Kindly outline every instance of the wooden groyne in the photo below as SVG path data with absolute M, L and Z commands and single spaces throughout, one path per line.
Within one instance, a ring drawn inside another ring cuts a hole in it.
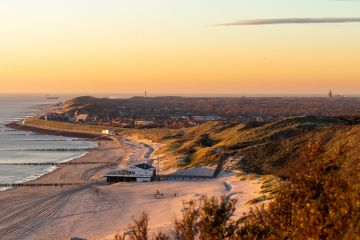
M 11 149 L 7 150 L 6 148 L 6 151 L 20 151 L 37 152 L 87 152 L 93 150 L 93 148 L 50 148 L 46 149 L 38 148 L 34 148 L 32 149 Z
M 0 183 L 0 188 L 5 188 L 26 187 L 58 187 L 73 186 L 77 186 L 94 185 L 92 184 L 101 185 L 105 185 L 110 184 L 103 181 L 96 181 L 94 182 L 84 182 L 62 183 L 11 183 Z M 214 177 L 213 176 L 189 175 L 157 175 L 154 179 L 154 181 L 160 181 L 181 180 L 191 180 L 189 181 L 198 180 L 205 180 L 214 179 Z
M 75 162 L 69 161 L 71 162 L 49 162 L 31 163 L 0 163 L 0 166 L 12 166 L 10 165 L 17 166 L 55 166 L 72 165 L 83 165 L 100 164 L 104 164 L 102 165 L 111 164 L 109 165 L 115 164 L 119 164 L 116 162 Z
M 69 186 L 73 186 L 88 185 L 87 183 L 83 183 L 77 182 L 79 183 L 0 183 L 0 187 L 7 188 L 12 187 L 10 188 L 17 187 L 58 187 Z

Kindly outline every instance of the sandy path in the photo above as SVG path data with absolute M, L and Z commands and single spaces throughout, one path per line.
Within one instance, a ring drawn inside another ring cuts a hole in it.
M 87 185 L 80 187 L 57 187 L 19 188 L 0 193 L 0 239 L 32 239 L 36 240 L 47 239 L 68 239 L 77 237 L 83 239 L 111 239 L 117 230 L 125 230 L 132 218 L 143 211 L 147 211 L 151 215 L 150 226 L 153 231 L 161 229 L 168 230 L 175 216 L 181 214 L 183 203 L 192 199 L 199 199 L 202 194 L 236 196 L 239 200 L 239 215 L 250 208 L 244 203 L 258 196 L 260 185 L 257 181 L 247 181 L 239 182 L 232 174 L 221 178 L 205 181 L 184 181 L 137 183 L 122 183 L 110 185 Z M 74 161 L 101 161 L 108 162 L 118 161 L 120 166 L 146 161 L 155 149 L 148 144 L 140 143 L 120 137 L 120 146 L 115 142 L 103 141 L 97 149 Z M 71 165 L 63 166 L 51 173 L 40 178 L 35 182 L 52 182 L 97 181 L 103 179 L 103 174 L 108 170 L 106 164 L 98 164 L 94 165 Z M 165 195 L 165 199 L 154 199 L 154 193 L 158 190 Z

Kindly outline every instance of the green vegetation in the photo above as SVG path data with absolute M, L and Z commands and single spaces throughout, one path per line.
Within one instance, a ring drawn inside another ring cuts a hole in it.
M 266 207 L 262 206 L 254 209 L 248 214 L 238 219 L 234 219 L 233 214 L 235 210 L 235 200 L 228 201 L 224 197 L 220 199 L 203 197 L 199 204 L 192 202 L 185 205 L 182 218 L 174 221 L 172 232 L 169 236 L 164 233 L 157 233 L 152 239 L 204 240 L 241 239 L 275 239 L 360 239 L 360 185 L 359 160 L 353 172 L 346 170 L 350 160 L 343 151 L 334 151 L 331 156 L 323 157 L 323 147 L 319 142 L 315 142 L 302 149 L 303 156 L 298 163 L 302 166 L 295 175 L 291 177 L 289 182 L 283 184 L 273 201 Z M 144 240 L 148 239 L 147 226 L 149 218 L 146 214 L 142 218 L 136 220 L 134 225 L 130 226 L 128 235 L 121 238 L 117 236 L 117 240 L 123 239 Z M 266 179 L 270 182 L 275 179 Z
M 151 239 L 156 240 L 176 239 L 181 240 L 210 239 L 235 239 L 237 228 L 240 222 L 232 219 L 235 209 L 235 205 L 236 201 L 234 200 L 227 201 L 224 197 L 220 199 L 203 197 L 198 205 L 194 201 L 184 204 L 184 210 L 182 214 L 182 219 L 175 219 L 174 221 L 172 238 L 166 234 L 161 232 L 154 235 Z M 117 234 L 114 239 L 117 240 L 124 240 L 128 239 L 133 240 L 146 240 L 150 239 L 148 232 L 149 217 L 145 212 L 139 218 L 134 219 L 134 223 L 130 225 L 126 234 Z
M 248 97 L 234 98 L 218 98 L 214 97 L 206 98 L 174 97 L 135 97 L 127 99 L 118 99 L 98 98 L 87 96 L 76 98 L 66 102 L 63 107 L 63 111 L 73 113 L 77 110 L 81 113 L 87 113 L 91 115 L 124 117 L 129 118 L 133 115 L 141 119 L 168 118 L 175 116 L 200 115 L 218 115 L 233 120 L 240 116 L 244 119 L 250 120 L 258 117 L 276 119 L 281 119 L 285 117 L 308 115 L 343 116 L 351 116 L 360 115 L 359 98 L 339 98 L 329 101 L 329 99 L 321 97 L 317 98 L 280 98 L 255 98 Z M 360 119 L 353 119 L 358 122 Z
M 324 146 L 324 155 L 330 155 L 334 145 L 339 145 L 353 157 L 358 153 L 357 141 L 360 141 L 360 127 L 350 125 L 345 121 L 333 118 L 311 117 L 295 117 L 287 119 L 264 124 L 232 124 L 217 122 L 209 122 L 202 125 L 186 129 L 178 130 L 151 129 L 141 130 L 126 130 L 122 132 L 125 134 L 133 134 L 164 144 L 158 153 L 166 153 L 171 157 L 186 156 L 186 161 L 182 162 L 184 167 L 190 167 L 202 165 L 216 165 L 221 157 L 231 157 L 238 160 L 235 167 L 249 173 L 275 175 L 286 179 L 290 177 L 298 159 L 302 154 L 301 149 L 313 140 L 319 140 Z
M 205 197 L 197 204 L 192 202 L 184 207 L 183 218 L 175 221 L 172 236 L 160 232 L 152 238 L 160 240 L 173 238 L 181 240 L 206 239 L 212 240 L 225 239 L 360 239 L 360 125 L 349 125 L 347 119 L 312 117 L 297 117 L 265 124 L 231 124 L 211 122 L 193 128 L 178 130 L 152 129 L 134 130 L 118 130 L 124 134 L 134 134 L 164 144 L 159 152 L 176 156 L 183 155 L 187 156 L 181 164 L 185 167 L 201 165 L 213 165 L 226 156 L 239 160 L 231 167 L 243 170 L 246 178 L 258 178 L 263 184 L 262 192 L 263 196 L 249 203 L 250 204 L 272 199 L 266 207 L 255 208 L 247 215 L 239 219 L 233 217 L 235 203 L 226 199 L 209 199 Z M 147 224 L 150 218 L 144 214 L 141 219 L 136 219 L 127 236 L 117 235 L 118 239 L 149 239 Z M 30 120 L 30 124 L 69 130 L 96 131 L 99 126 L 79 125 L 36 120 Z
M 223 200 L 211 200 L 204 198 L 198 206 L 185 207 L 183 219 L 174 225 L 175 239 L 209 239 L 213 240 L 224 239 L 360 239 L 360 125 L 350 125 L 345 121 L 338 119 L 314 117 L 297 117 L 265 124 L 245 124 L 235 125 L 211 122 L 194 128 L 182 130 L 181 135 L 177 132 L 167 132 L 167 136 L 161 136 L 160 132 L 154 134 L 153 130 L 143 130 L 136 133 L 158 141 L 164 141 L 165 145 L 160 151 L 166 151 L 172 148 L 175 154 L 189 154 L 188 167 L 204 163 L 210 164 L 217 161 L 220 154 L 239 158 L 239 162 L 235 167 L 248 172 L 241 178 L 258 178 L 263 184 L 261 197 L 253 200 L 249 204 L 259 203 L 265 200 L 273 199 L 268 205 L 253 209 L 250 213 L 240 219 L 228 218 L 229 211 L 225 209 L 232 209 L 234 203 Z M 204 219 L 211 222 L 216 212 L 224 212 L 224 217 L 217 220 L 212 227 L 216 232 L 203 226 Z M 229 232 L 228 225 L 231 229 L 231 234 L 225 236 L 220 234 Z M 274 176 L 263 176 L 264 172 Z M 286 181 L 280 181 L 279 177 L 287 179 Z M 225 208 L 222 204 L 230 204 Z M 220 153 L 214 150 L 221 149 Z M 208 204 L 212 206 L 209 211 Z
M 303 158 L 299 160 L 302 166 L 296 174 L 292 176 L 290 181 L 283 186 L 276 195 L 276 197 L 267 208 L 259 208 L 254 210 L 247 216 L 243 220 L 243 226 L 240 232 L 245 239 L 360 239 L 360 174 L 347 171 L 345 167 L 351 160 L 346 157 L 343 152 L 333 152 L 333 155 L 326 157 L 322 157 L 323 147 L 317 142 L 307 147 L 303 152 Z M 359 161 L 355 167 L 359 169 Z
M 102 129 L 107 129 L 107 127 L 94 125 L 82 124 L 76 124 L 64 122 L 49 121 L 33 118 L 27 120 L 27 125 L 35 127 L 45 128 L 52 129 L 68 131 L 81 131 L 90 132 L 101 133 Z
M 232 167 L 236 169 L 242 170 L 246 173 L 252 173 L 264 175 L 274 175 L 286 180 L 298 171 L 298 162 L 303 154 L 303 148 L 313 141 L 318 141 L 323 146 L 323 150 L 320 154 L 322 158 L 332 155 L 334 151 L 341 151 L 350 159 L 349 164 L 343 168 L 351 168 L 358 163 L 357 157 L 360 153 L 360 125 L 349 125 L 347 121 L 336 118 L 306 117 L 296 117 L 264 124 L 232 124 L 217 122 L 210 122 L 194 127 L 180 130 L 168 129 L 115 129 L 118 134 L 132 134 L 163 144 L 158 153 L 163 153 L 175 159 L 183 156 L 183 161 L 178 163 L 184 168 L 203 165 L 217 165 L 220 160 L 231 158 L 236 160 Z M 75 124 L 61 122 L 45 121 L 37 119 L 29 119 L 27 124 L 46 128 L 76 131 L 102 132 L 103 126 Z

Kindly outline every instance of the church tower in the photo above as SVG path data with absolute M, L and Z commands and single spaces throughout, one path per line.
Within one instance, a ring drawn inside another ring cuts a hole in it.
M 328 98 L 331 99 L 333 98 L 333 94 L 331 89 L 328 94 Z

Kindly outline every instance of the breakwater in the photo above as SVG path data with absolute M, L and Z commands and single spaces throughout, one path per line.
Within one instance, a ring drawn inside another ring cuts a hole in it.
M 53 166 L 72 165 L 82 165 L 101 164 L 117 164 L 117 162 L 75 162 L 72 161 L 68 162 L 32 162 L 26 163 L 22 162 L 18 163 L 14 162 L 12 163 L 0 163 L 0 166 Z

